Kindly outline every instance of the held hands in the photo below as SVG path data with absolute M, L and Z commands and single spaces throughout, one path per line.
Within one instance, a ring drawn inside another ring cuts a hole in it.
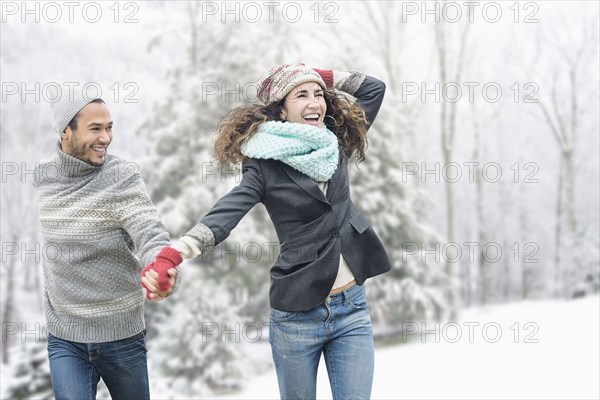
M 150 269 L 145 272 L 145 275 L 142 279 L 142 285 L 146 290 L 146 298 L 153 301 L 161 301 L 165 299 L 171 292 L 174 285 L 177 274 L 177 269 L 173 268 L 166 271 L 169 278 L 169 282 L 170 286 L 164 291 L 160 291 L 158 283 L 158 274 L 154 269 Z
M 145 266 L 141 273 L 141 284 L 146 291 L 146 298 L 153 300 L 163 300 L 171 291 L 174 284 L 177 273 L 175 267 L 182 262 L 182 258 L 177 250 L 170 247 L 164 247 L 157 255 L 155 261 Z

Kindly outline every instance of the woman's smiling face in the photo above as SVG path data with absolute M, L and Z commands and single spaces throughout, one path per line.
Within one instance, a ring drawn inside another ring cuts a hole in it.
M 292 89 L 286 96 L 280 116 L 282 120 L 286 120 L 290 122 L 312 125 L 320 128 L 322 127 L 327 107 L 325 101 L 323 88 L 316 82 L 305 82 Z

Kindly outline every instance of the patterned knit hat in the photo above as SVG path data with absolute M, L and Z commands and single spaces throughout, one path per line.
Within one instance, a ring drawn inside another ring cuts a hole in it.
M 302 64 L 291 65 L 285 64 L 284 65 L 276 66 L 270 69 L 257 83 L 257 97 L 265 105 L 271 102 L 281 100 L 295 87 L 300 84 L 307 82 L 317 82 L 322 88 L 326 88 L 326 84 L 318 73 L 314 70 Z
M 65 85 L 56 84 L 49 87 L 56 92 L 50 97 L 57 100 L 51 103 L 51 107 L 53 114 L 53 130 L 60 135 L 65 129 L 69 123 L 79 112 L 83 108 L 88 104 L 93 101 L 101 97 L 88 96 L 80 86 L 69 87 Z

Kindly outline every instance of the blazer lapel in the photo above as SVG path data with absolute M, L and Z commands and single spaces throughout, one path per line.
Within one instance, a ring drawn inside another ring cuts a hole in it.
M 282 163 L 283 168 L 287 175 L 298 185 L 309 194 L 321 201 L 327 202 L 325 196 L 318 186 L 316 182 L 312 179 L 306 175 L 284 163 Z
M 327 201 L 331 201 L 339 184 L 343 179 L 345 175 L 346 171 L 345 163 L 346 165 L 347 161 L 345 157 L 341 156 L 336 170 L 330 180 L 327 188 L 326 195 Z

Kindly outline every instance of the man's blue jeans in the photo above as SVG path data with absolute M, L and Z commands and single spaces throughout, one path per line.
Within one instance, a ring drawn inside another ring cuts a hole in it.
M 141 399 L 150 399 L 147 366 L 147 352 L 145 344 L 145 331 L 132 337 L 116 341 L 101 343 L 82 343 L 67 341 L 48 334 L 48 349 L 51 377 L 54 393 L 56 400 L 71 399 L 83 400 L 88 399 L 95 399 L 97 387 L 100 377 L 104 381 L 113 400 L 124 399 L 128 400 Z
M 355 285 L 344 291 L 330 296 L 319 306 L 306 312 L 285 312 L 271 308 L 270 337 L 273 358 L 276 369 L 281 399 L 316 399 L 317 370 L 322 352 L 324 356 L 334 400 L 363 399 L 370 399 L 374 367 L 374 352 L 371 319 L 369 314 L 366 295 L 361 285 Z

